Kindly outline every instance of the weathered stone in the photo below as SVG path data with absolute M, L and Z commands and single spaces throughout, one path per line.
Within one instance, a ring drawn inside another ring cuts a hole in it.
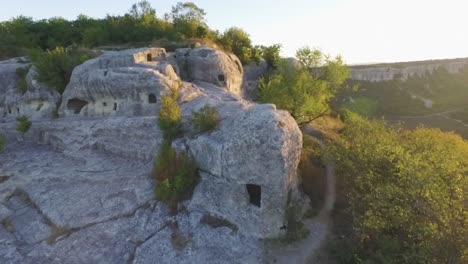
M 60 110 L 61 116 L 101 116 L 116 115 L 131 116 L 154 115 L 158 112 L 159 101 L 162 95 L 167 94 L 179 85 L 179 79 L 171 65 L 165 60 L 166 56 L 164 49 L 148 49 L 128 50 L 120 52 L 109 52 L 94 59 L 90 60 L 75 68 L 63 96 L 62 103 Z
M 0 121 L 0 133 L 6 135 L 7 143 L 4 153 L 0 153 L 0 175 L 10 176 L 8 180 L 0 184 L 0 210 L 4 205 L 3 218 L 8 218 L 19 227 L 17 231 L 0 233 L 0 244 L 4 241 L 9 245 L 0 254 L 0 259 L 30 263 L 150 263 L 211 263 L 263 263 L 263 244 L 258 238 L 269 238 L 282 234 L 288 197 L 297 194 L 296 166 L 299 160 L 302 136 L 296 123 L 287 112 L 278 110 L 272 105 L 258 105 L 243 99 L 241 89 L 243 69 L 235 56 L 201 46 L 194 49 L 178 50 L 173 54 L 166 54 L 163 49 L 142 49 L 106 53 L 77 67 L 63 95 L 59 120 L 51 121 L 47 115 L 51 108 L 34 117 L 30 131 L 23 135 L 15 131 L 16 122 L 7 117 Z M 183 125 L 187 132 L 184 137 L 173 142 L 174 149 L 189 152 L 197 162 L 201 177 L 192 199 L 179 205 L 179 214 L 172 216 L 170 210 L 154 200 L 155 183 L 151 173 L 159 146 L 164 139 L 156 124 L 160 96 L 178 88 Z M 220 123 L 215 130 L 199 134 L 190 130 L 189 117 L 206 105 L 210 105 L 219 111 Z M 34 71 L 30 71 L 28 92 L 16 102 L 25 102 L 31 110 L 38 106 L 24 97 L 37 98 L 48 88 L 34 81 Z M 229 226 L 211 226 L 200 220 L 206 215 L 216 216 Z M 50 245 L 45 241 L 57 228 L 66 233 Z M 45 100 L 51 105 L 61 97 L 51 93 Z M 18 192 L 23 193 L 30 203 L 19 200 Z M 192 82 L 180 82 L 178 74 Z M 179 241 L 174 241 L 174 233 L 181 236 Z M 224 81 L 219 80 L 219 74 L 224 74 Z
M 194 49 L 182 49 L 176 50 L 177 61 L 181 72 L 181 77 L 186 80 L 192 81 L 196 80 L 210 83 L 226 89 L 226 90 L 238 95 L 242 94 L 241 88 L 242 86 L 243 70 L 242 65 L 238 58 L 232 54 L 225 53 L 221 51 L 205 47 L 199 47 Z
M 396 80 L 406 80 L 412 76 L 417 76 L 421 77 L 427 74 L 432 74 L 436 70 L 440 68 L 444 69 L 450 73 L 458 73 L 464 68 L 468 65 L 468 59 L 456 59 L 451 61 L 445 62 L 423 63 L 419 65 L 410 66 L 402 68 L 395 68 L 390 65 L 387 67 L 372 67 L 372 64 L 367 68 L 350 68 L 350 79 L 358 81 L 365 81 L 376 82 Z

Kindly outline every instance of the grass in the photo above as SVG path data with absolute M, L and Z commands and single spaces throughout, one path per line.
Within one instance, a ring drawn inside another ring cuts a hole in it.
M 358 96 L 360 97 L 353 98 L 352 101 L 344 105 L 344 108 L 357 113 L 361 115 L 366 116 L 368 117 L 373 116 L 378 113 L 379 107 L 378 102 L 374 99 L 369 97 L 363 96 Z

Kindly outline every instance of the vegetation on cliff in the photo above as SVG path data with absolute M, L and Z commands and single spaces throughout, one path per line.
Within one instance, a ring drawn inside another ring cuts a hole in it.
M 96 56 L 96 54 L 86 49 L 76 49 L 78 48 L 65 49 L 61 47 L 56 48 L 56 49 L 43 52 L 39 50 L 34 50 L 29 53 L 33 64 L 37 72 L 37 79 L 52 89 L 56 90 L 58 93 L 62 94 L 70 80 L 73 69 L 87 60 Z
M 16 129 L 17 131 L 22 133 L 24 134 L 28 132 L 32 124 L 32 123 L 28 118 L 27 116 L 22 116 L 15 119 L 18 123 Z

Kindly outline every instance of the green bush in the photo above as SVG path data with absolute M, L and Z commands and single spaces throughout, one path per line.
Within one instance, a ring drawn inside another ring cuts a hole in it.
M 0 134 L 0 153 L 3 152 L 4 148 L 6 144 L 6 140 L 4 136 Z
M 16 130 L 24 134 L 28 132 L 32 124 L 32 122 L 25 116 L 20 116 L 22 117 L 18 117 L 16 120 L 18 123 Z
M 171 96 L 163 96 L 161 99 L 161 108 L 159 113 L 158 124 L 159 128 L 163 131 L 164 138 L 170 140 L 179 136 L 182 132 L 182 128 L 181 111 L 179 106 L 176 101 L 178 96 L 177 92 L 175 90 Z
M 190 121 L 191 124 L 195 129 L 198 133 L 208 132 L 209 131 L 213 131 L 219 125 L 220 121 L 219 117 L 219 113 L 217 109 L 213 107 L 206 105 L 198 111 L 197 112 L 193 112 Z
M 56 49 L 43 52 L 35 50 L 36 51 L 31 51 L 30 55 L 32 62 L 36 69 L 38 74 L 38 80 L 53 89 L 62 94 L 70 79 L 73 69 L 87 60 L 95 56 L 95 54 L 89 50 L 77 49 L 65 49 L 62 47 L 57 47 Z
M 16 73 L 18 79 L 17 80 L 17 87 L 19 90 L 21 94 L 25 94 L 27 90 L 27 82 L 26 77 L 29 71 L 30 67 L 20 67 L 22 68 L 17 68 Z
M 153 171 L 153 175 L 157 183 L 156 192 L 156 197 L 158 200 L 170 202 L 177 202 L 189 198 L 197 181 L 197 169 L 196 162 L 189 157 L 186 153 L 177 153 L 172 147 L 170 141 L 165 140 L 160 147 L 157 157 L 155 166 Z

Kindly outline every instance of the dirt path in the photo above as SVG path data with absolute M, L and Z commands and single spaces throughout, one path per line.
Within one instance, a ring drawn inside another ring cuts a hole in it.
M 336 197 L 335 184 L 336 181 L 335 176 L 335 168 L 333 164 L 326 164 L 326 191 L 324 204 L 318 215 L 311 219 L 305 219 L 304 222 L 305 227 L 310 231 L 309 236 L 304 239 L 279 248 L 272 248 L 266 263 L 287 264 L 300 264 L 311 263 L 311 262 L 324 244 L 328 235 L 330 223 L 330 214 L 334 206 Z

